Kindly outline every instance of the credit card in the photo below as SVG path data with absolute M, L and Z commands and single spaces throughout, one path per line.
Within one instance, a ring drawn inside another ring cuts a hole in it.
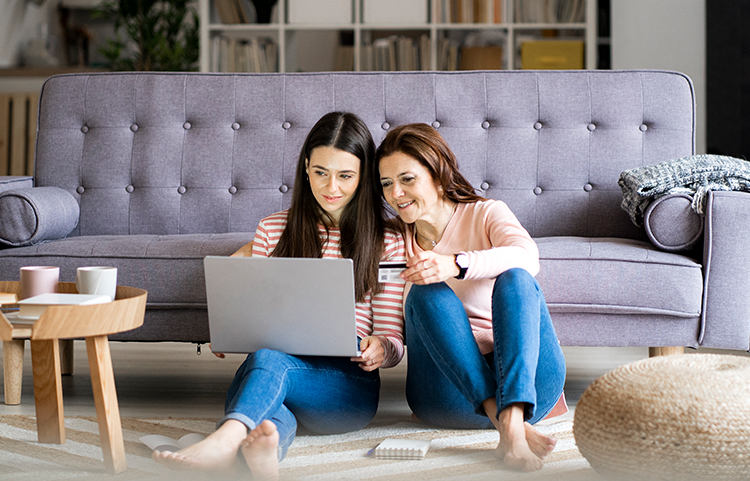
M 402 280 L 399 276 L 406 268 L 406 262 L 384 262 L 379 264 L 379 269 L 378 278 L 379 282 L 388 282 L 396 280 Z

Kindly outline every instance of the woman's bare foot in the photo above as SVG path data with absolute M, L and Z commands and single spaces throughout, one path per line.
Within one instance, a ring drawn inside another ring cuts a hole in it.
M 523 419 L 524 411 L 524 404 L 514 404 L 500 412 L 499 418 L 494 417 L 497 410 L 495 398 L 489 398 L 482 403 L 484 408 L 500 435 L 500 440 L 495 453 L 507 467 L 527 472 L 539 470 L 543 467 L 542 458 L 551 452 L 555 447 L 557 440 L 540 433 Z
M 236 467 L 237 453 L 241 444 L 247 435 L 247 426 L 235 420 L 228 420 L 216 431 L 200 442 L 176 452 L 162 451 L 153 451 L 152 458 L 156 461 L 167 466 L 172 469 L 181 470 L 224 471 L 233 471 Z
M 523 419 L 523 406 L 520 404 L 515 404 L 501 411 L 498 420 L 500 439 L 496 452 L 497 456 L 502 459 L 504 464 L 508 467 L 522 471 L 527 472 L 540 470 L 543 466 L 542 458 L 534 453 L 530 446 L 526 436 L 527 431 Z
M 543 459 L 553 451 L 557 443 L 557 439 L 553 437 L 545 435 L 540 432 L 527 422 L 524 423 L 526 437 L 529 447 L 534 454 Z
M 271 420 L 265 420 L 250 432 L 242 443 L 242 452 L 246 462 L 252 473 L 254 480 L 274 481 L 279 479 L 279 461 L 278 456 L 279 434 L 276 426 Z

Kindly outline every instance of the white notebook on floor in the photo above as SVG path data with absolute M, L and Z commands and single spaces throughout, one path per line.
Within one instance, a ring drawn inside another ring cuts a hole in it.
M 376 458 L 393 459 L 423 459 L 429 449 L 431 442 L 427 440 L 399 439 L 395 438 L 388 438 L 379 444 L 372 452 Z

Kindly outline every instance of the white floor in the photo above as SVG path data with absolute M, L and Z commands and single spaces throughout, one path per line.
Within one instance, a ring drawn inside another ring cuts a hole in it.
M 121 415 L 125 417 L 151 418 L 182 417 L 218 419 L 223 413 L 224 397 L 235 370 L 243 360 L 243 355 L 229 355 L 224 361 L 213 356 L 204 344 L 201 356 L 196 354 L 196 345 L 180 343 L 131 343 L 111 342 L 111 349 Z M 568 367 L 565 394 L 572 408 L 588 384 L 601 375 L 618 366 L 647 357 L 648 348 L 596 348 L 566 347 L 564 350 Z M 63 383 L 64 411 L 66 416 L 95 416 L 85 345 L 82 341 L 75 341 L 75 373 L 71 376 L 64 376 Z M 382 388 L 380 411 L 410 415 L 403 393 L 406 368 L 405 360 L 397 368 L 381 370 Z M 24 362 L 22 404 L 14 406 L 0 405 L 0 414 L 35 414 L 34 408 L 30 353 L 27 344 Z M 737 351 L 723 351 L 734 354 L 748 355 Z

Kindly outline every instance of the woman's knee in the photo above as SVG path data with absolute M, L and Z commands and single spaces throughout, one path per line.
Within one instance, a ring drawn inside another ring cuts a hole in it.
M 243 366 L 246 370 L 260 369 L 264 369 L 269 371 L 273 371 L 279 368 L 284 369 L 290 364 L 291 356 L 283 352 L 264 348 L 248 355 Z
M 520 268 L 512 268 L 507 270 L 498 276 L 495 282 L 495 287 L 517 286 L 532 286 L 536 287 L 537 283 L 535 279 L 527 270 Z
M 418 318 L 422 317 L 429 319 L 442 316 L 435 316 L 438 314 L 451 312 L 454 309 L 463 309 L 463 305 L 461 301 L 450 287 L 445 282 L 426 285 L 413 285 L 408 293 L 404 306 L 404 311 L 407 318 Z
M 500 295 L 529 295 L 537 297 L 541 297 L 541 289 L 535 278 L 527 271 L 521 268 L 512 268 L 502 273 L 496 278 L 493 289 L 493 297 Z
M 453 291 L 444 283 L 437 283 L 435 284 L 421 285 L 413 284 L 409 290 L 406 301 L 406 306 L 417 307 L 432 303 L 433 299 L 438 296 L 443 296 L 447 294 L 447 291 Z

